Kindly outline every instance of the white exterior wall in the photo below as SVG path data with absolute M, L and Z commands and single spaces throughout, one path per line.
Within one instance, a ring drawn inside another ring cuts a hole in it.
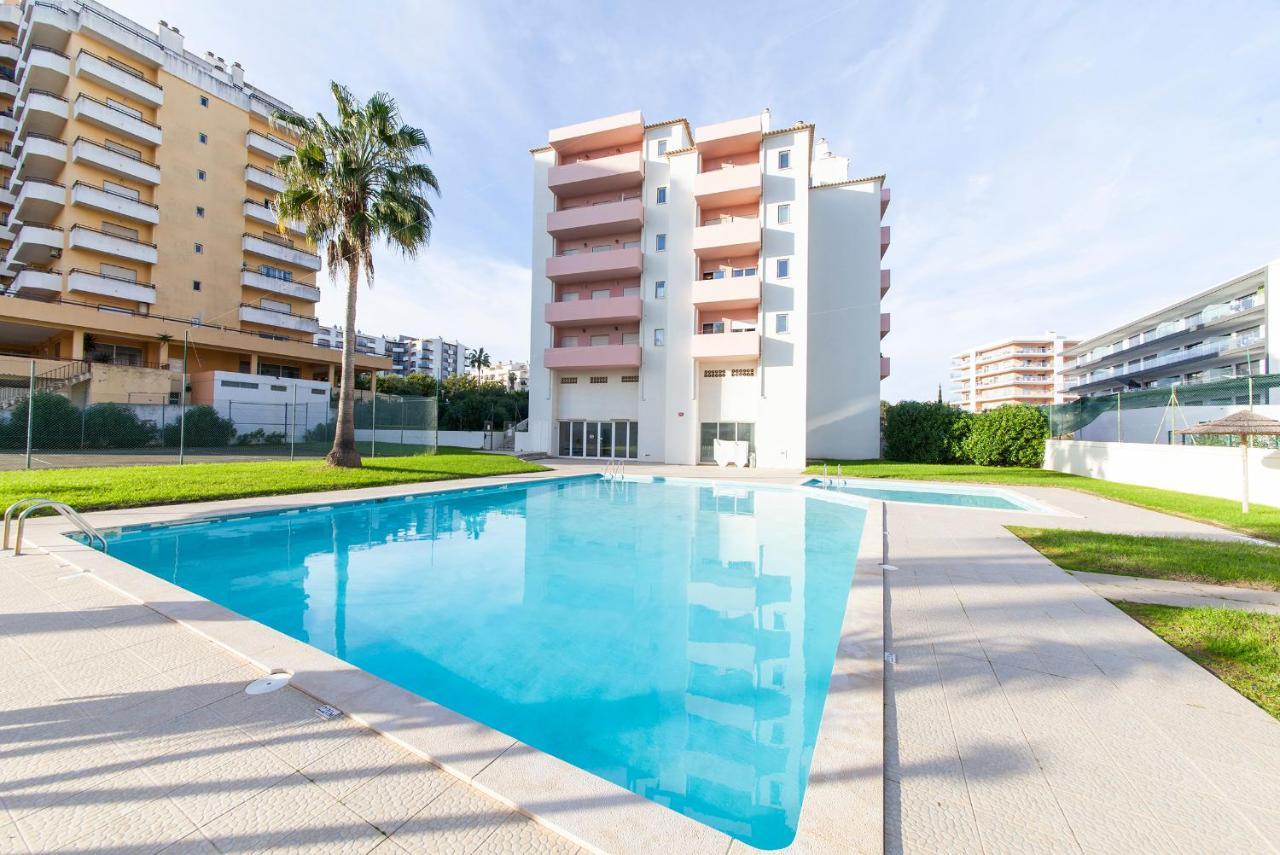
M 307 430 L 330 419 L 331 385 L 326 382 L 213 370 L 209 388 L 212 394 L 212 406 L 219 415 L 234 420 L 238 434 L 250 433 L 259 428 L 268 433 L 285 432 L 287 425 L 296 430 L 298 439 Z M 222 386 L 223 380 L 256 384 L 256 388 Z M 198 383 L 202 378 L 198 374 L 192 381 Z M 298 406 L 291 416 L 294 403 Z
M 654 261 L 652 281 L 666 280 L 667 298 L 661 314 L 665 322 L 666 344 L 664 348 L 652 348 L 652 331 L 646 341 L 646 360 L 653 351 L 664 351 L 655 355 L 660 364 L 662 383 L 662 429 L 661 460 L 670 464 L 696 464 L 698 460 L 697 368 L 691 354 L 696 315 L 692 300 L 692 291 L 697 261 L 691 244 L 698 214 L 693 184 L 700 159 L 696 152 L 685 152 L 669 158 L 669 204 L 658 215 L 653 228 L 646 224 L 647 248 L 653 244 L 648 235 L 658 233 L 657 222 L 663 222 L 667 230 L 669 251 Z M 641 433 L 643 459 L 645 430 L 642 424 Z M 693 141 L 684 139 L 686 147 Z
M 1241 498 L 1243 479 L 1243 455 L 1240 448 L 1051 440 L 1046 444 L 1045 469 L 1124 483 L 1237 500 Z M 1250 501 L 1280 508 L 1280 452 L 1250 448 L 1248 465 Z
M 553 427 L 556 386 L 552 372 L 544 366 L 544 349 L 552 345 L 553 329 L 544 320 L 545 305 L 553 299 L 552 283 L 545 276 L 546 259 L 554 254 L 554 242 L 547 230 L 547 215 L 555 208 L 555 199 L 548 186 L 548 171 L 555 163 L 555 151 L 544 150 L 533 153 L 533 203 L 532 208 L 530 345 L 529 378 L 529 414 L 528 437 L 538 443 L 527 450 L 553 453 L 554 433 Z
M 1280 294 L 1277 294 L 1277 287 L 1280 283 L 1280 259 L 1266 266 L 1265 296 L 1266 300 L 1265 321 L 1265 329 L 1267 348 L 1267 359 L 1265 369 L 1268 373 L 1280 373 L 1280 310 Z M 1272 390 L 1269 394 L 1271 399 L 1271 403 L 1280 404 L 1280 390 Z
M 809 352 L 808 456 L 865 460 L 880 457 L 880 295 L 879 291 L 880 251 L 880 181 L 816 189 L 811 192 L 810 265 L 808 326 L 813 346 Z

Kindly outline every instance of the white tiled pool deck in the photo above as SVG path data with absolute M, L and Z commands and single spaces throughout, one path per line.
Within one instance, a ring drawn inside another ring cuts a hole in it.
M 1064 490 L 1016 490 L 1066 513 L 1052 516 L 893 504 L 889 511 L 892 563 L 884 579 L 860 566 L 811 780 L 797 851 L 900 852 L 1267 852 L 1280 841 L 1280 725 L 1006 531 L 1004 524 L 1050 525 L 1157 534 L 1233 537 L 1219 530 Z M 219 638 L 227 614 L 157 583 L 134 598 L 112 588 L 110 567 L 78 576 L 53 556 L 80 561 L 53 543 L 54 553 L 0 558 L 0 851 L 272 851 L 572 852 L 579 846 L 510 807 L 512 803 L 556 827 L 577 827 L 626 844 L 591 846 L 599 851 L 748 852 L 750 848 L 699 832 L 656 805 L 636 815 L 634 802 L 565 772 L 531 749 L 444 717 L 426 729 L 400 696 L 279 640 L 250 626 L 239 626 L 237 655 L 192 630 Z M 254 698 L 242 692 L 265 664 L 288 660 L 303 688 L 329 687 L 348 715 L 325 721 L 315 715 L 318 699 L 291 688 Z M 455 736 L 443 770 L 402 747 L 431 729 Z M 184 518 L 192 509 L 179 507 L 95 515 L 107 524 Z M 637 474 L 727 477 L 717 470 L 629 466 Z M 286 505 L 298 496 L 214 504 L 205 508 Z M 345 493 L 341 496 L 455 488 L 457 483 Z M 755 480 L 797 484 L 795 473 L 746 472 Z M 40 522 L 29 538 L 46 544 L 61 522 Z M 883 669 L 866 667 L 887 648 L 895 660 Z M 192 628 L 174 622 L 141 601 L 184 619 Z

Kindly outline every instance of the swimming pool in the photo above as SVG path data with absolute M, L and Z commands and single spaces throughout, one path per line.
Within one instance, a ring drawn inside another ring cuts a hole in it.
M 110 554 L 758 848 L 786 846 L 795 833 L 830 679 L 865 514 L 862 506 L 808 489 L 680 482 L 607 481 L 592 476 L 127 529 L 108 535 Z
M 883 501 L 941 505 L 988 509 L 1042 512 L 1046 509 L 1028 500 L 1009 492 L 990 488 L 965 486 L 947 487 L 922 485 L 902 486 L 888 486 L 863 480 L 844 480 L 835 485 L 823 486 L 821 479 L 813 479 L 806 484 L 844 493 Z

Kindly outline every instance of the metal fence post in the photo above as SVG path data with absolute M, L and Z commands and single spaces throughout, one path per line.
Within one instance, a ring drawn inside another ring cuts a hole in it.
M 1117 442 L 1123 442 L 1123 430 L 1122 391 L 1118 390 L 1116 394 L 1117 414 Z
M 370 458 L 376 458 L 377 406 L 377 372 L 375 369 L 371 375 L 372 406 L 371 423 L 371 447 Z
M 35 403 L 36 383 L 36 361 L 32 359 L 30 365 L 29 389 L 27 422 L 25 468 L 29 470 L 31 468 L 32 456 L 33 428 L 33 420 Z
M 184 331 L 182 382 L 180 397 L 179 440 L 179 448 L 178 463 L 183 464 L 185 455 L 185 425 L 188 379 L 188 357 L 189 333 Z
M 292 462 L 295 458 L 295 449 L 297 418 L 297 387 L 296 382 L 293 384 L 292 399 L 292 425 L 287 413 L 286 418 L 286 428 L 289 432 L 290 442 L 290 459 Z

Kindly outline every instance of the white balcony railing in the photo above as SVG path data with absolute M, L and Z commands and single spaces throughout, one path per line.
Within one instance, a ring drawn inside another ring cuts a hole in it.
M 319 323 L 315 318 L 298 315 L 283 311 L 245 304 L 240 304 L 240 321 L 305 333 L 316 334 L 319 330 Z
M 151 185 L 159 185 L 161 171 L 157 165 L 130 154 L 120 152 L 88 139 L 78 137 L 72 145 L 72 161 L 79 163 L 86 163 L 110 173 Z
M 150 305 L 156 302 L 156 290 L 154 285 L 83 270 L 73 269 L 68 276 L 68 291 L 86 293 L 134 301 Z
M 242 247 L 245 252 L 269 258 L 309 270 L 318 271 L 321 265 L 319 256 L 313 253 L 295 248 L 291 246 L 261 237 L 248 234 L 244 234 L 242 240 Z
M 241 277 L 240 281 L 242 286 L 270 292 L 312 302 L 318 302 L 321 296 L 320 289 L 315 286 L 306 283 L 296 282 L 246 268 L 241 270 Z
M 98 126 L 145 145 L 156 146 L 160 144 L 162 135 L 160 126 L 120 108 L 82 94 L 76 98 L 73 114 L 76 118 Z
M 156 245 L 120 235 L 113 234 L 81 225 L 74 225 L 70 231 L 70 246 L 146 264 L 155 264 L 159 258 Z
M 153 107 L 163 106 L 164 92 L 161 86 L 148 80 L 139 72 L 120 63 L 103 58 L 83 48 L 76 56 L 74 70 L 76 75 Z
M 72 188 L 71 199 L 73 205 L 110 213 L 124 218 L 153 225 L 159 223 L 159 210 L 157 206 L 120 193 L 111 191 L 81 182 L 76 182 Z

